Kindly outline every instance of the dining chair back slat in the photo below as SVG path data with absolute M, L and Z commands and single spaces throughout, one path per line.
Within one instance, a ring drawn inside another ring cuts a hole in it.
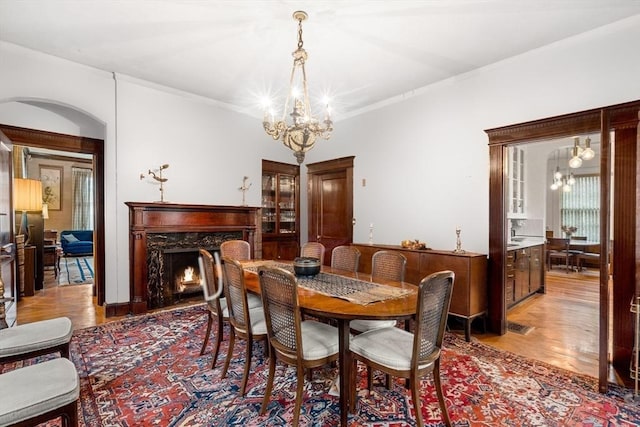
M 300 253 L 302 257 L 311 257 L 316 258 L 320 260 L 321 264 L 324 263 L 324 257 L 325 249 L 324 245 L 318 242 L 308 242 L 303 245 L 301 249 L 301 253 Z
M 251 259 L 251 250 L 250 245 L 247 241 L 241 240 L 230 240 L 222 242 L 220 246 L 220 250 L 221 256 L 234 259 L 240 261 L 246 261 Z
M 331 263 L 332 268 L 346 271 L 357 272 L 359 268 L 359 262 L 361 254 L 357 247 L 346 245 L 336 247 L 332 250 Z
M 377 251 L 372 255 L 371 280 L 374 281 L 381 280 L 404 281 L 407 260 L 403 254 L 393 251 Z

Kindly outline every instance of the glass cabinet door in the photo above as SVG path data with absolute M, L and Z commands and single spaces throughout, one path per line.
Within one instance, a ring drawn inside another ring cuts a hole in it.
M 279 181 L 278 194 L 278 210 L 279 216 L 278 229 L 279 233 L 286 234 L 295 233 L 296 231 L 296 181 L 295 176 L 282 174 L 278 176 Z
M 276 186 L 277 174 L 263 173 L 262 178 L 262 233 L 276 233 Z

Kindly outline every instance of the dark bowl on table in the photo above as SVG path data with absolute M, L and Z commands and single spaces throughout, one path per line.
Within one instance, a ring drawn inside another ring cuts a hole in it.
M 319 258 L 307 257 L 296 257 L 293 263 L 294 271 L 297 276 L 315 276 L 320 272 L 321 268 L 321 264 Z

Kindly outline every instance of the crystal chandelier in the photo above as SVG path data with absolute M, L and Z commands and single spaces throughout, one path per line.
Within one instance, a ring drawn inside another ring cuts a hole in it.
M 284 107 L 282 119 L 274 122 L 274 114 L 272 110 L 266 109 L 263 121 L 263 126 L 266 132 L 276 140 L 281 139 L 284 145 L 293 151 L 298 163 L 301 164 L 304 160 L 306 152 L 313 148 L 317 138 L 329 139 L 333 130 L 333 126 L 328 105 L 325 101 L 326 110 L 323 125 L 311 116 L 311 112 L 305 68 L 305 62 L 307 58 L 307 52 L 303 49 L 302 30 L 302 22 L 308 18 L 307 12 L 302 11 L 293 12 L 293 18 L 298 21 L 298 39 L 297 48 L 292 54 L 294 60 L 290 79 L 289 90 Z M 290 102 L 293 98 L 290 124 L 285 121 Z M 297 88 L 297 84 L 301 84 L 301 92 Z

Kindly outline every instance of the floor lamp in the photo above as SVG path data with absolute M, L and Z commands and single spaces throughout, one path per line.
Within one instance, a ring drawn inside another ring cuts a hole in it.
M 30 211 L 42 211 L 43 204 L 42 201 L 42 185 L 41 181 L 33 179 L 24 179 L 16 178 L 14 181 L 14 185 L 13 189 L 14 193 L 14 209 L 17 211 L 22 211 L 22 215 L 20 223 L 20 229 L 19 233 L 26 235 L 25 245 L 28 245 L 31 237 L 31 231 L 28 222 L 28 217 L 27 213 Z

